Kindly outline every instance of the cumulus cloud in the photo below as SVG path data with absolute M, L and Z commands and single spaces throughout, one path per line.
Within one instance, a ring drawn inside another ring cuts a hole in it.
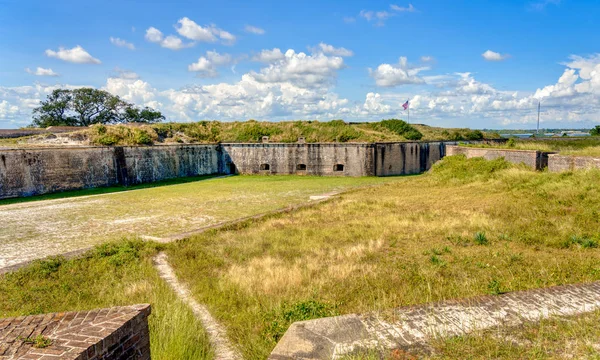
M 338 48 L 335 48 L 334 46 L 321 42 L 316 49 L 312 50 L 317 52 L 319 51 L 327 55 L 331 55 L 343 57 L 350 57 L 354 55 L 352 51 L 342 47 Z
M 201 56 L 198 61 L 188 66 L 188 71 L 197 72 L 198 77 L 214 77 L 218 76 L 217 67 L 227 65 L 231 63 L 232 59 L 231 55 L 227 54 L 220 54 L 215 51 L 208 51 L 205 56 Z
M 375 79 L 376 85 L 384 87 L 391 87 L 408 84 L 421 84 L 425 82 L 423 78 L 417 75 L 424 70 L 429 70 L 429 67 L 414 67 L 409 65 L 406 57 L 400 57 L 398 64 L 381 64 L 375 69 L 369 68 L 369 73 L 371 77 Z
M 246 25 L 244 29 L 245 31 L 245 32 L 254 34 L 258 35 L 262 35 L 265 34 L 265 30 L 261 28 L 249 25 Z
M 145 37 L 147 41 L 158 44 L 162 47 L 167 48 L 173 50 L 179 50 L 185 48 L 190 47 L 194 45 L 193 43 L 184 43 L 178 36 L 170 35 L 165 37 L 161 31 L 153 27 L 149 27 L 146 31 Z
M 309 55 L 289 49 L 279 58 L 262 66 L 260 70 L 243 74 L 238 81 L 230 83 L 220 82 L 177 89 L 158 90 L 134 73 L 115 68 L 116 74 L 108 79 L 103 88 L 129 101 L 159 109 L 172 121 L 193 121 L 204 119 L 236 120 L 254 118 L 273 120 L 296 119 L 328 119 L 337 118 L 365 121 L 403 115 L 401 104 L 409 98 L 411 103 L 411 120 L 428 123 L 433 125 L 491 127 L 535 123 L 537 103 L 542 102 L 542 122 L 552 119 L 563 124 L 584 121 L 600 123 L 600 55 L 569 57 L 556 81 L 533 92 L 507 91 L 497 89 L 492 85 L 480 81 L 471 73 L 450 73 L 419 77 L 425 85 L 418 87 L 410 87 L 406 91 L 387 89 L 377 92 L 371 91 L 354 101 L 341 97 L 332 90 L 338 73 L 344 67 L 343 58 L 319 53 Z M 52 90 L 59 87 L 75 88 L 68 85 L 50 85 L 36 84 L 32 86 L 0 87 L 0 127 L 13 127 L 26 125 L 31 122 L 31 110 Z M 211 51 L 203 56 L 211 66 L 198 65 L 199 69 L 214 69 L 236 62 L 231 56 Z M 414 71 L 406 60 L 401 60 L 391 67 L 406 71 Z
M 50 68 L 46 68 L 38 67 L 34 70 L 29 69 L 31 68 L 25 68 L 25 71 L 30 74 L 38 76 L 48 76 L 55 77 L 60 75 L 54 71 Z
M 487 61 L 502 61 L 510 57 L 510 55 L 506 54 L 502 54 L 490 50 L 486 50 L 482 55 L 483 58 Z
M 233 44 L 237 38 L 234 35 L 213 25 L 203 26 L 199 25 L 191 19 L 184 17 L 178 21 L 175 27 L 176 31 L 182 36 L 188 39 L 201 42 L 216 42 L 218 38 L 225 44 Z
M 271 50 L 265 49 L 267 50 L 263 50 L 258 54 L 252 57 L 252 60 L 261 62 L 268 63 L 280 60 L 284 58 L 285 58 L 285 56 L 281 51 L 279 48 L 275 48 Z
M 78 45 L 71 49 L 67 49 L 60 47 L 58 51 L 51 50 L 49 49 L 45 51 L 46 56 L 59 59 L 64 61 L 81 64 L 99 64 L 102 62 L 92 56 L 84 49 Z
M 126 48 L 130 50 L 135 50 L 135 45 L 120 38 L 110 37 L 110 42 L 116 46 Z
M 293 49 L 288 49 L 282 58 L 272 63 L 258 72 L 251 72 L 250 75 L 259 82 L 268 83 L 277 83 L 290 82 L 296 86 L 305 88 L 310 87 L 324 86 L 333 82 L 337 76 L 337 71 L 343 68 L 345 65 L 342 57 L 336 56 L 328 56 L 322 53 L 308 55 L 302 52 L 296 53 Z

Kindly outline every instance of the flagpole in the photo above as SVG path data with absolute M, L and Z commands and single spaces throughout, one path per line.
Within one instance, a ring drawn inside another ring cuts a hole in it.
M 407 100 L 408 108 L 407 106 L 408 114 L 408 122 L 410 125 L 410 105 L 409 100 Z

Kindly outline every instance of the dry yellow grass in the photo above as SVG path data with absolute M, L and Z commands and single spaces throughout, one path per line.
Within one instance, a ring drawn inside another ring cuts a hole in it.
M 241 346 L 247 359 L 265 358 L 283 332 L 292 321 L 318 316 L 369 311 L 440 300 L 600 279 L 600 253 L 598 249 L 600 222 L 596 205 L 600 200 L 599 171 L 562 174 L 539 173 L 503 162 L 447 157 L 431 174 L 404 178 L 394 183 L 345 194 L 335 201 L 235 230 L 199 235 L 168 250 L 179 276 L 189 283 L 197 300 L 206 304 L 227 327 L 231 338 Z

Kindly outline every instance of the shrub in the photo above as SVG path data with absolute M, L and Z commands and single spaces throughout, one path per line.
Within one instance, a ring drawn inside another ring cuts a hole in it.
M 395 133 L 404 137 L 409 140 L 420 140 L 424 135 L 415 128 L 409 124 L 402 120 L 396 119 L 390 119 L 386 120 L 383 120 L 377 124 Z
M 470 130 L 466 132 L 465 137 L 468 140 L 482 140 L 484 137 L 483 133 L 479 130 Z
M 600 125 L 596 125 L 595 127 L 590 130 L 590 135 L 595 136 L 600 136 Z
M 511 148 L 514 148 L 516 145 L 515 139 L 511 138 L 507 141 L 506 145 Z
M 153 143 L 153 140 L 146 130 L 137 130 L 137 128 L 134 132 L 133 141 L 134 144 L 143 145 L 149 145 Z

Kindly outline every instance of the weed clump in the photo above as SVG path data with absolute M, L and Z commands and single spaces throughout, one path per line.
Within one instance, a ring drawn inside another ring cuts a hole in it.
M 489 244 L 489 240 L 487 238 L 485 233 L 483 232 L 477 232 L 474 236 L 474 242 L 478 245 L 487 245 Z
M 280 339 L 291 324 L 297 321 L 301 321 L 325 317 L 335 316 L 339 315 L 335 306 L 311 299 L 294 303 L 284 303 L 278 308 L 265 315 L 265 321 L 266 325 L 263 331 L 263 336 L 276 342 Z
M 23 343 L 32 345 L 35 348 L 46 348 L 52 345 L 53 342 L 54 341 L 40 334 L 32 338 L 30 337 L 25 338 L 21 338 L 19 339 L 23 341 Z
M 568 240 L 563 243 L 561 247 L 564 248 L 568 248 L 572 246 L 573 245 L 578 245 L 582 248 L 586 249 L 593 248 L 598 248 L 598 241 L 595 239 L 590 238 L 582 236 L 574 235 L 568 239 Z

